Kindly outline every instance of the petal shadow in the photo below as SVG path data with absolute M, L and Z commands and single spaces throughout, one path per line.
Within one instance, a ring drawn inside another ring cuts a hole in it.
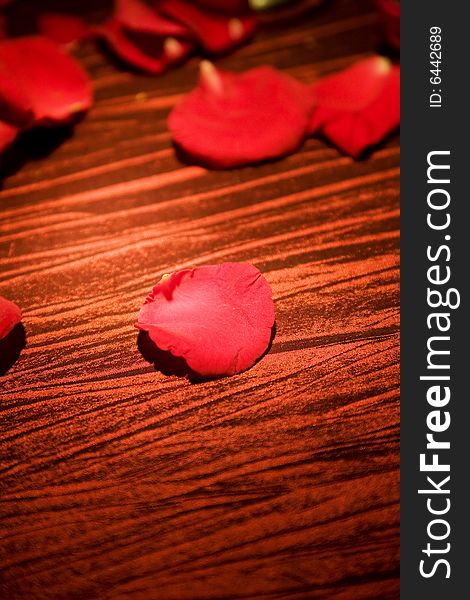
M 22 351 L 26 345 L 26 334 L 25 329 L 22 323 L 18 323 L 7 336 L 0 340 L 0 376 L 4 376 L 18 359 Z
M 3 153 L 0 163 L 0 191 L 2 181 L 18 172 L 26 163 L 44 159 L 50 155 L 73 135 L 73 125 L 83 117 L 81 115 L 73 124 L 61 125 L 54 127 L 39 127 L 20 133 L 18 137 L 12 145 Z
M 167 376 L 176 376 L 182 378 L 186 377 L 192 383 L 200 383 L 211 380 L 218 379 L 222 377 L 205 377 L 196 372 L 191 369 L 184 358 L 174 356 L 171 352 L 162 350 L 155 344 L 146 331 L 140 330 L 137 339 L 137 346 L 144 359 L 149 363 L 153 365 L 156 370 Z M 271 328 L 271 334 L 269 343 L 265 351 L 255 362 L 252 366 L 258 363 L 271 349 L 276 333 L 276 322 Z
M 141 330 L 138 335 L 137 344 L 139 350 L 145 360 L 153 365 L 156 370 L 167 376 L 187 377 L 192 382 L 198 382 L 204 379 L 191 369 L 184 358 L 175 356 L 168 351 L 161 350 L 153 341 L 147 332 Z

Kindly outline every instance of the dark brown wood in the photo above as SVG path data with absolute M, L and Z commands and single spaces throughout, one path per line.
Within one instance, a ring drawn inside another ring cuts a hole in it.
M 183 163 L 175 155 L 165 123 L 170 108 L 197 80 L 197 59 L 157 79 L 123 71 L 90 46 L 77 53 L 94 80 L 96 105 L 74 131 L 30 135 L 4 160 L 0 210 L 0 292 L 23 307 L 26 345 L 17 362 L 0 380 L 0 540 L 0 597 L 7 599 L 153 599 L 164 600 L 260 598 L 398 599 L 399 505 L 399 213 L 398 209 L 399 143 L 395 135 L 368 158 L 355 163 L 319 139 L 309 139 L 298 153 L 277 162 L 222 172 Z M 198 385 L 159 373 L 139 354 L 134 321 L 146 294 L 162 273 L 182 267 L 224 261 L 250 261 L 262 270 L 274 291 L 278 330 L 270 352 L 247 373 Z M 251 44 L 218 62 L 236 71 L 265 63 L 274 64 L 306 82 L 376 50 L 375 16 L 367 2 L 338 2 L 289 27 L 261 31 Z

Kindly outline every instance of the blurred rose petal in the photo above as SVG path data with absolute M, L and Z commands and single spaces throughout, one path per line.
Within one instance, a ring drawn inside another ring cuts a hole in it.
M 172 20 L 166 18 L 150 8 L 140 0 L 116 0 L 115 5 L 114 17 L 123 27 L 132 31 L 152 33 L 160 37 L 181 37 L 186 38 L 190 35 L 187 28 Z
M 96 36 L 104 40 L 117 57 L 137 69 L 153 74 L 161 73 L 170 67 L 183 61 L 194 49 L 193 37 L 187 28 L 157 13 L 138 0 L 117 0 L 115 7 L 115 12 L 113 17 L 101 25 L 93 28 L 92 33 Z
M 311 102 L 304 86 L 289 76 L 268 66 L 263 66 L 238 74 L 218 70 L 209 61 L 202 61 L 199 85 L 175 107 L 169 116 L 168 125 L 175 142 L 192 156 L 211 166 L 224 168 L 255 162 L 280 156 L 293 151 L 301 144 L 306 132 L 311 110 Z
M 377 144 L 388 134 L 398 127 L 400 120 L 400 69 L 384 57 L 376 56 L 359 61 L 343 71 L 320 80 L 311 88 L 316 104 L 309 126 L 310 134 L 320 132 L 343 151 L 354 157 L 359 157 L 369 146 Z
M 226 52 L 248 40 L 255 32 L 257 22 L 255 16 L 228 17 L 217 13 L 202 9 L 184 0 L 163 0 L 157 4 L 158 10 L 186 26 L 194 35 L 204 49 L 211 53 L 217 54 Z
M 141 35 L 139 41 L 135 35 L 131 39 L 119 22 L 114 19 L 110 19 L 103 25 L 93 28 L 93 33 L 98 37 L 103 39 L 118 58 L 135 68 L 156 75 L 161 73 L 170 67 L 183 61 L 193 50 L 194 46 L 191 42 L 170 37 L 161 37 Z M 138 44 L 145 46 L 145 50 L 140 48 Z
M 32 104 L 29 97 L 22 88 L 17 84 L 16 73 L 11 71 L 8 66 L 2 58 L 2 44 L 0 41 L 0 119 L 1 119 L 13 125 L 20 127 L 24 126 L 33 120 L 33 115 Z
M 61 46 L 69 46 L 85 38 L 89 35 L 89 28 L 87 24 L 84 20 L 77 16 L 59 13 L 50 13 L 46 12 L 39 16 L 38 24 L 38 28 L 41 34 L 49 38 Z
M 61 50 L 56 44 L 44 37 L 35 36 L 4 40 L 0 45 L 0 62 L 5 73 L 9 73 L 14 80 L 23 97 L 28 98 L 33 114 L 32 125 L 46 125 L 69 122 L 75 115 L 89 109 L 92 102 L 92 91 L 89 78 L 77 62 Z

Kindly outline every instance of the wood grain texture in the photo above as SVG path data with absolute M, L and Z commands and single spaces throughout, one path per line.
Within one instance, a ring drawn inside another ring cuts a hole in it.
M 223 172 L 181 162 L 176 156 L 164 122 L 170 108 L 197 80 L 197 59 L 156 79 L 120 70 L 92 47 L 81 48 L 78 56 L 93 78 L 97 104 L 75 131 L 28 136 L 2 166 L 4 177 L 0 200 L 0 292 L 23 307 L 27 344 L 16 364 L 0 379 L 0 597 L 7 599 L 142 599 L 146 600 L 317 599 L 398 599 L 399 505 L 399 213 L 398 209 L 399 147 L 396 135 L 365 161 L 354 162 L 320 140 L 309 139 L 298 153 L 277 162 Z M 249 261 L 262 270 L 274 291 L 278 330 L 270 352 L 248 372 L 229 378 L 197 384 L 156 372 L 139 354 L 134 321 L 145 296 L 162 273 L 182 267 L 225 261 Z M 219 62 L 234 71 L 270 62 L 306 82 L 346 65 L 376 49 L 375 17 L 367 2 L 336 1 L 297 25 L 262 30 L 251 44 Z M 46 141 L 50 152 L 40 156 Z

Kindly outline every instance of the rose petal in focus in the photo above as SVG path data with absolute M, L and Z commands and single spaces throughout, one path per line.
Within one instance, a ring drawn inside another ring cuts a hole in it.
M 213 54 L 223 53 L 235 47 L 244 42 L 252 36 L 256 28 L 257 22 L 255 16 L 243 16 L 230 18 L 220 14 L 204 10 L 185 0 L 163 0 L 157 4 L 158 10 L 185 25 L 195 36 L 205 50 Z
M 384 137 L 397 128 L 400 122 L 400 69 L 384 57 L 376 56 L 359 61 L 341 72 L 324 78 L 315 84 L 311 90 L 316 102 L 316 106 L 309 124 L 309 133 L 320 132 L 343 151 L 354 157 L 360 156 L 367 147 L 379 143 Z
M 6 337 L 10 332 L 21 320 L 22 316 L 21 311 L 17 305 L 7 299 L 0 296 L 0 339 Z M 0 126 L 1 129 L 1 123 Z
M 199 85 L 175 107 L 169 116 L 168 125 L 175 142 L 192 156 L 214 167 L 230 167 L 278 157 L 293 151 L 302 143 L 307 127 L 311 110 L 311 104 L 304 86 L 289 76 L 267 66 L 259 67 L 240 74 L 217 70 L 211 62 L 202 61 Z
M 190 369 L 204 377 L 215 377 L 234 374 L 249 369 L 266 350 L 270 341 L 274 319 L 274 308 L 271 289 L 259 270 L 247 263 L 226 263 L 187 269 L 163 276 L 147 298 L 139 314 L 137 327 L 149 333 L 150 337 L 159 349 L 169 352 L 175 356 L 184 358 Z
M 90 81 L 87 75 L 76 61 L 61 50 L 56 44 L 44 37 L 38 36 L 32 36 L 5 40 L 0 43 L 0 63 L 9 74 L 14 74 L 15 82 L 24 97 L 28 97 L 34 116 L 33 120 L 35 125 L 46 125 L 69 122 L 73 116 L 89 109 L 92 102 L 92 93 Z
M 89 27 L 81 18 L 73 15 L 58 13 L 46 13 L 40 15 L 38 21 L 38 28 L 41 34 L 47 37 L 62 46 L 68 47 L 86 38 L 89 34 Z

